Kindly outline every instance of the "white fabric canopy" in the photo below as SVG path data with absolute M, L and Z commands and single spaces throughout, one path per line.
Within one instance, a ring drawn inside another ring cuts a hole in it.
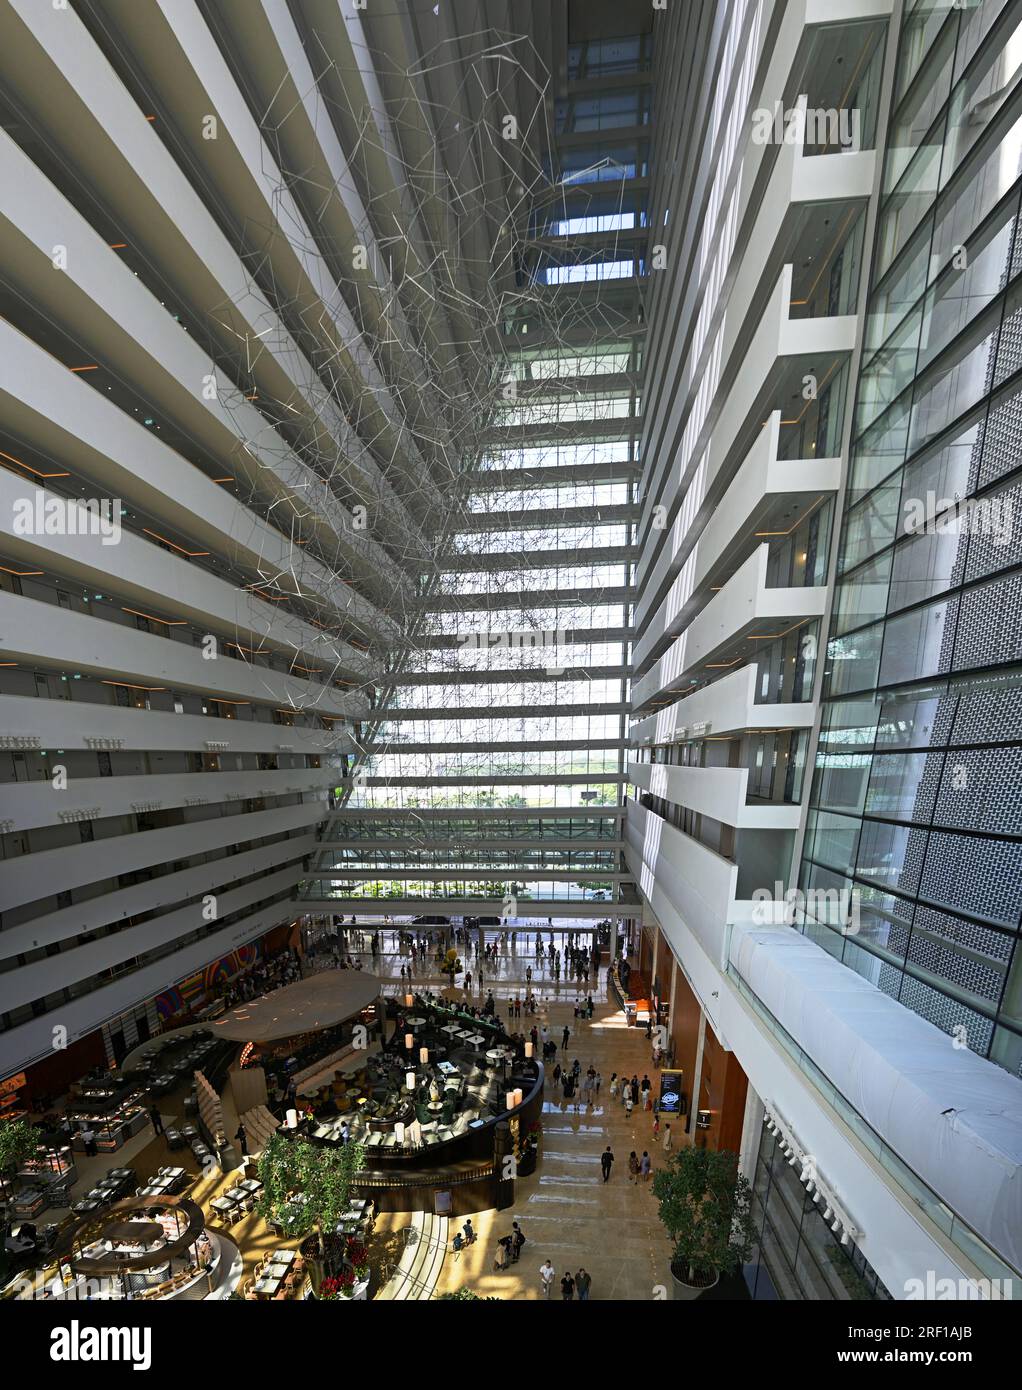
M 737 971 L 769 1011 L 892 1150 L 1009 1264 L 1022 1270 L 1022 1081 L 966 1048 L 831 957 L 827 952 L 792 928 L 734 926 L 729 957 Z

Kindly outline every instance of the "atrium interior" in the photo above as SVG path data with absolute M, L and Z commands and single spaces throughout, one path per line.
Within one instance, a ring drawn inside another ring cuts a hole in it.
M 0 1298 L 41 1302 L 648 1300 L 773 1303 L 1022 1298 L 1022 9 L 1018 0 L 35 0 L 0 3 L 0 930 Z

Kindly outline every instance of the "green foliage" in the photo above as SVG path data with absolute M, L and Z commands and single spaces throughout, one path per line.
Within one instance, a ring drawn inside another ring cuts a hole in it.
M 263 1185 L 259 1206 L 260 1215 L 279 1226 L 287 1237 L 301 1237 L 317 1227 L 321 1233 L 332 1231 L 348 1206 L 352 1184 L 356 1175 L 365 1165 L 365 1150 L 362 1144 L 350 1142 L 336 1149 L 317 1146 L 304 1139 L 291 1139 L 278 1130 L 268 1141 L 259 1163 L 259 1175 Z
M 482 1296 L 476 1293 L 467 1286 L 463 1286 L 456 1291 L 434 1295 L 434 1301 L 502 1301 L 495 1296 Z
M 40 1134 L 25 1117 L 11 1120 L 0 1120 L 0 1178 L 6 1187 L 6 1182 L 15 1175 L 20 1167 L 34 1155 L 40 1140 Z
M 653 1192 L 659 1203 L 659 1216 L 674 1245 L 673 1262 L 687 1270 L 689 1283 L 701 1285 L 712 1283 L 714 1275 L 730 1273 L 749 1260 L 758 1234 L 751 1216 L 752 1190 L 746 1178 L 738 1172 L 738 1155 L 728 1152 L 689 1147 L 678 1150 L 653 1177 Z

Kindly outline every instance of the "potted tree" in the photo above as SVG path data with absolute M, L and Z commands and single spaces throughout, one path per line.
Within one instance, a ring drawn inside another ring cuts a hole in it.
M 303 1251 L 308 1257 L 309 1271 L 315 1293 L 327 1275 L 339 1275 L 349 1266 L 347 1241 L 335 1236 L 335 1229 L 347 1208 L 354 1177 L 365 1165 L 365 1145 L 352 1141 L 333 1150 L 317 1146 L 304 1139 L 290 1137 L 280 1129 L 267 1142 L 260 1161 L 259 1174 L 263 1187 L 258 1209 L 261 1216 L 285 1236 L 303 1238 Z M 368 1282 L 368 1267 L 363 1278 Z
M 717 1284 L 722 1274 L 732 1273 L 750 1258 L 757 1234 L 751 1215 L 752 1191 L 747 1179 L 738 1172 L 738 1156 L 730 1152 L 688 1147 L 678 1150 L 653 1178 L 653 1192 L 658 1201 L 660 1217 L 674 1246 L 671 1264 L 675 1300 L 693 1300 Z
M 40 1141 L 40 1134 L 27 1118 L 0 1120 L 0 1186 L 4 1200 L 9 1201 L 11 1196 L 10 1185 L 14 1180 L 18 1171 L 29 1159 L 33 1158 Z

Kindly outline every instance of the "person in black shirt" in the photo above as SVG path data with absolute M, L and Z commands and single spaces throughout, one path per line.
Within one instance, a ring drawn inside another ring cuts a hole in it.
M 514 1221 L 512 1229 L 512 1258 L 516 1263 L 520 1257 L 521 1250 L 525 1243 L 525 1238 L 518 1222 Z
M 574 1297 L 574 1280 L 569 1271 L 561 1278 L 562 1298 L 565 1301 L 572 1301 Z

